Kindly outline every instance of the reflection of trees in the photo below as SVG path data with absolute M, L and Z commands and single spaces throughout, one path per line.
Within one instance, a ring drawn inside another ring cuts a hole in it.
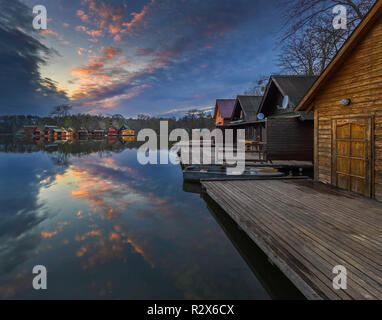
M 0 152 L 13 153 L 29 153 L 42 151 L 48 153 L 56 154 L 57 152 L 61 156 L 56 156 L 58 163 L 63 164 L 67 162 L 70 155 L 74 155 L 78 157 L 85 156 L 95 153 L 98 153 L 101 157 L 108 156 L 112 153 L 120 153 L 127 149 L 137 149 L 142 144 L 137 142 L 126 142 L 122 140 L 111 141 L 105 140 L 91 140 L 59 141 L 37 140 L 32 138 L 28 139 L 15 139 L 17 138 L 6 136 L 8 137 L 0 137 Z
M 69 167 L 70 162 L 69 161 L 69 155 L 64 153 L 56 152 L 58 153 L 54 153 L 51 157 L 52 162 L 57 166 L 62 167 Z

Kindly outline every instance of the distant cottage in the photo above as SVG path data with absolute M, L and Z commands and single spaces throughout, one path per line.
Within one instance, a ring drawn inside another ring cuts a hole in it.
M 214 118 L 216 125 L 216 127 L 223 127 L 227 124 L 226 123 L 231 121 L 236 101 L 235 99 L 217 99 L 216 102 L 214 114 Z
M 118 136 L 118 131 L 115 127 L 111 127 L 108 131 L 108 136 Z

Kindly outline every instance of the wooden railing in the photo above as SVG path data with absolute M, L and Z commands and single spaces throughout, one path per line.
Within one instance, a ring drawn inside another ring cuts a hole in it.
M 265 142 L 257 141 L 246 140 L 246 152 L 249 153 L 253 153 L 258 155 L 258 161 L 264 161 L 264 162 L 268 161 L 267 156 L 266 148 L 266 144 Z

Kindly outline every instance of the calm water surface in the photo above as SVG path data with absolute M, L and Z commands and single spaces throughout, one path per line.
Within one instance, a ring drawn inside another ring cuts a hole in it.
M 0 298 L 5 299 L 231 299 L 265 299 L 281 297 L 299 297 L 277 271 L 273 270 L 261 253 L 256 253 L 256 248 L 244 248 L 252 245 L 219 209 L 195 192 L 195 186 L 183 186 L 181 169 L 179 165 L 141 166 L 137 161 L 137 149 L 132 145 L 121 141 L 77 142 L 63 144 L 17 141 L 13 140 L 0 143 Z M 32 290 L 32 270 L 35 265 L 45 265 L 48 270 L 48 291 Z

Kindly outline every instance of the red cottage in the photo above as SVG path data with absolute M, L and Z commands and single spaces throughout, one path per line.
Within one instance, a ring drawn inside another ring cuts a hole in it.
M 108 132 L 108 136 L 118 136 L 118 130 L 114 127 L 113 127 L 109 129 Z

